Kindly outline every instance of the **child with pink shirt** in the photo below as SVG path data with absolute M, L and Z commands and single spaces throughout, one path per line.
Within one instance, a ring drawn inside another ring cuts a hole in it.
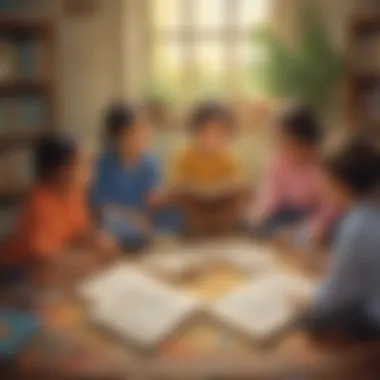
M 320 185 L 320 178 L 321 170 L 318 151 L 322 137 L 322 131 L 317 118 L 307 107 L 293 107 L 287 109 L 281 114 L 276 122 L 277 133 L 276 150 L 269 163 L 265 176 L 263 186 L 259 194 L 258 200 L 250 217 L 262 236 L 267 237 L 273 237 L 285 228 L 295 225 L 303 225 L 301 239 L 316 242 L 321 242 L 328 234 L 328 229 L 334 224 L 335 214 L 334 210 L 323 200 Z M 298 241 L 300 236 L 296 236 Z

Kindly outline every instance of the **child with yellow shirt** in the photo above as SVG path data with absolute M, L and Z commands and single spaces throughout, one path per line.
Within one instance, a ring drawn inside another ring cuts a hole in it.
M 198 106 L 191 115 L 189 124 L 190 142 L 175 161 L 171 179 L 171 186 L 178 200 L 189 228 L 201 232 L 213 232 L 230 230 L 236 223 L 241 215 L 244 190 L 244 185 L 241 167 L 230 150 L 230 144 L 236 127 L 235 115 L 229 108 L 222 104 L 215 102 L 205 102 Z

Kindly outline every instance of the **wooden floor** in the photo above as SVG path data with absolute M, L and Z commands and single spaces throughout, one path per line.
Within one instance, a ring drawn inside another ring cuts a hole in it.
M 367 377 L 363 369 L 368 366 L 375 373 L 380 351 L 375 347 L 342 347 L 335 349 L 318 346 L 311 342 L 307 335 L 295 329 L 290 329 L 276 339 L 265 346 L 260 346 L 214 323 L 204 320 L 194 321 L 169 338 L 153 353 L 142 353 L 124 345 L 117 339 L 94 326 L 87 320 L 86 305 L 69 294 L 63 298 L 52 301 L 41 309 L 41 317 L 44 322 L 44 330 L 42 334 L 23 355 L 18 364 L 26 373 L 36 369 L 63 375 L 103 376 L 107 379 L 116 378 L 125 378 L 180 379 L 208 379 L 210 374 L 220 379 L 299 379 L 379 379 L 380 377 Z M 174 284 L 178 289 L 191 294 L 196 294 L 206 300 L 215 300 L 237 285 L 243 283 L 247 279 L 233 267 L 220 265 L 213 267 L 201 274 Z M 283 270 L 310 274 L 316 276 L 314 261 L 298 255 L 281 252 L 279 256 L 283 264 Z M 54 342 L 54 334 L 61 338 L 63 343 Z

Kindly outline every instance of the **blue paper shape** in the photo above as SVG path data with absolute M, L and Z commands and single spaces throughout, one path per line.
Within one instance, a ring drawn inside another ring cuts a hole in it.
M 18 10 L 20 5 L 19 0 L 0 0 L 0 10 L 3 11 L 13 11 Z
M 31 340 L 35 336 L 39 330 L 39 322 L 33 315 L 10 309 L 0 308 L 0 359 L 6 359 L 11 358 L 19 353 Z
M 27 79 L 34 79 L 36 75 L 36 48 L 35 41 L 27 40 L 20 43 L 18 47 L 19 61 L 19 68 L 21 77 Z

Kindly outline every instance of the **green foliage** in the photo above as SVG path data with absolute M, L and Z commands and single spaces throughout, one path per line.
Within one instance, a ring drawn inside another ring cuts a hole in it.
M 260 28 L 253 31 L 252 42 L 254 48 L 262 48 L 264 53 L 263 59 L 253 65 L 253 76 L 254 84 L 260 91 L 269 95 L 296 99 L 311 105 L 321 112 L 326 112 L 333 101 L 337 85 L 344 72 L 344 58 L 337 50 L 332 41 L 328 31 L 316 9 L 308 8 L 300 11 L 297 30 L 299 37 L 293 47 L 289 46 L 271 30 L 267 28 Z
M 144 89 L 143 94 L 143 98 L 149 102 L 156 103 L 164 103 L 170 101 L 172 97 L 172 94 L 170 90 L 170 85 L 161 83 L 154 82 L 156 83 L 152 83 Z

